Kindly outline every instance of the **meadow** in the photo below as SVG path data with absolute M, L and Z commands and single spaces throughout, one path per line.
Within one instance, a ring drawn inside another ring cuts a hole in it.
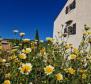
M 39 39 L 33 40 L 33 41 L 27 38 L 23 38 L 23 37 L 25 34 L 24 33 L 20 33 L 20 35 L 21 39 L 19 39 L 7 40 L 8 44 L 7 44 L 10 48 L 5 49 L 2 44 L 2 40 L 0 40 L 0 84 L 91 84 L 91 33 L 88 28 L 84 30 L 82 40 L 80 43 L 78 48 L 75 48 L 74 45 L 70 44 L 63 40 L 60 41 L 62 42 L 55 42 L 54 44 L 54 39 L 49 37 L 45 39 L 47 40 L 46 41 L 38 40 Z M 66 34 L 64 34 L 59 38 L 66 38 Z

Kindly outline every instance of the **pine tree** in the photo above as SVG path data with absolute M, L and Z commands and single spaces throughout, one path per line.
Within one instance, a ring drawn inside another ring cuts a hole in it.
M 38 29 L 36 29 L 35 40 L 37 40 L 39 43 L 39 34 Z
M 37 45 L 36 52 L 40 51 L 39 50 L 39 33 L 37 28 L 36 30 L 35 37 L 36 43 L 37 41 Z

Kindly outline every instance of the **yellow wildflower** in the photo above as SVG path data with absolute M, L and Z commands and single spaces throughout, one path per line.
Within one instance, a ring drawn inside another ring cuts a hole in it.
M 69 43 L 65 44 L 64 48 L 65 47 L 67 49 L 73 48 L 73 45 L 71 44 L 67 44 Z
M 88 35 L 88 33 L 86 32 L 84 32 L 83 35 Z
M 85 23 L 84 27 L 85 31 L 87 31 L 91 28 L 89 27 L 88 27 Z
M 11 52 L 16 52 L 18 50 L 16 49 L 12 49 Z
M 25 35 L 25 33 L 21 32 L 20 35 L 21 37 Z
M 87 75 L 86 74 L 82 74 L 82 79 L 86 79 L 87 77 Z
M 68 69 L 64 69 L 65 72 L 68 73 Z
M 31 52 L 31 48 L 26 48 L 26 53 L 30 53 Z
M 91 38 L 90 39 L 89 37 L 88 42 L 91 43 Z
M 31 48 L 25 48 L 27 49 L 23 49 L 22 52 L 27 54 L 31 52 Z
M 74 54 L 78 54 L 79 52 L 79 50 L 77 48 L 73 48 L 73 52 Z
M 68 68 L 68 73 L 73 74 L 71 75 L 75 74 L 75 70 L 72 68 Z
M 2 46 L 0 46 L 0 50 L 2 50 Z
M 33 51 L 35 47 L 35 43 L 33 41 L 31 44 L 31 48 Z
M 49 37 L 46 38 L 47 41 L 51 41 L 52 43 L 53 39 L 54 38 Z
M 25 43 L 30 42 L 30 39 L 23 39 L 24 44 Z
M 17 58 L 14 54 L 12 57 L 12 59 L 16 59 Z
M 77 56 L 75 54 L 71 54 L 68 58 L 70 60 L 76 59 Z
M 29 82 L 29 84 L 34 84 L 31 82 Z
M 73 48 L 73 44 L 69 44 L 70 48 Z
M 27 63 L 25 64 L 21 64 L 23 65 L 19 68 L 21 73 L 24 74 L 28 75 L 32 69 L 32 67 L 31 63 Z
M 23 51 L 21 52 L 26 53 L 26 50 L 24 49 L 21 50 Z
M 40 51 L 40 54 L 43 55 L 46 53 L 45 47 L 44 49 L 43 47 Z
M 8 58 L 11 60 L 16 59 L 18 57 L 14 54 Z
M 78 72 L 83 73 L 87 72 L 87 70 L 82 69 Z
M 4 59 L 0 58 L 0 62 L 5 63 L 6 61 L 6 59 Z
M 19 53 L 19 58 L 22 59 L 26 59 L 26 54 L 22 53 L 20 55 Z
M 48 66 L 47 66 L 44 68 L 45 74 L 49 75 L 52 74 L 53 70 L 54 72 L 54 67 L 50 65 Z
M 11 76 L 10 72 L 9 74 L 8 72 L 6 75 L 5 73 L 5 78 L 10 78 Z
M 11 84 L 10 81 L 11 80 L 6 80 L 5 79 L 4 84 Z
M 57 73 L 59 74 L 56 74 L 56 78 L 58 81 L 63 80 L 63 75 L 61 73 Z
M 89 34 L 87 35 L 91 35 L 91 31 L 86 32 Z
M 67 49 L 71 48 L 70 47 L 69 44 L 66 44 L 64 47 Z
M 2 59 L 2 62 L 6 62 L 6 59 Z

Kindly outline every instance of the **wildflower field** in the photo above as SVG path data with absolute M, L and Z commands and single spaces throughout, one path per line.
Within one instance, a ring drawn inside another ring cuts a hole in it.
M 54 43 L 52 38 L 47 38 L 45 42 L 38 40 L 31 41 L 30 39 L 18 39 L 20 40 L 15 39 L 10 41 L 9 39 L 8 43 L 10 44 L 11 48 L 12 49 L 6 50 L 4 50 L 2 44 L 1 45 L 2 39 L 0 42 L 0 84 L 91 84 L 91 32 L 87 29 L 86 28 L 83 34 L 82 40 L 78 48 L 75 48 L 74 45 L 70 44 L 63 40 L 62 39 L 61 43 L 57 42 Z M 20 35 L 21 37 L 25 35 L 26 34 L 22 33 Z M 65 38 L 64 34 L 63 36 L 62 34 L 61 38 Z

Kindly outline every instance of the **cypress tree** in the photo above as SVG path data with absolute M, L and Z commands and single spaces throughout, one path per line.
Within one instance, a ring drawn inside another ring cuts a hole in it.
M 38 29 L 36 29 L 35 37 L 35 41 L 36 39 L 39 43 L 39 34 Z
M 39 52 L 39 34 L 38 29 L 36 29 L 35 38 L 35 39 L 37 43 L 36 53 L 37 52 Z

